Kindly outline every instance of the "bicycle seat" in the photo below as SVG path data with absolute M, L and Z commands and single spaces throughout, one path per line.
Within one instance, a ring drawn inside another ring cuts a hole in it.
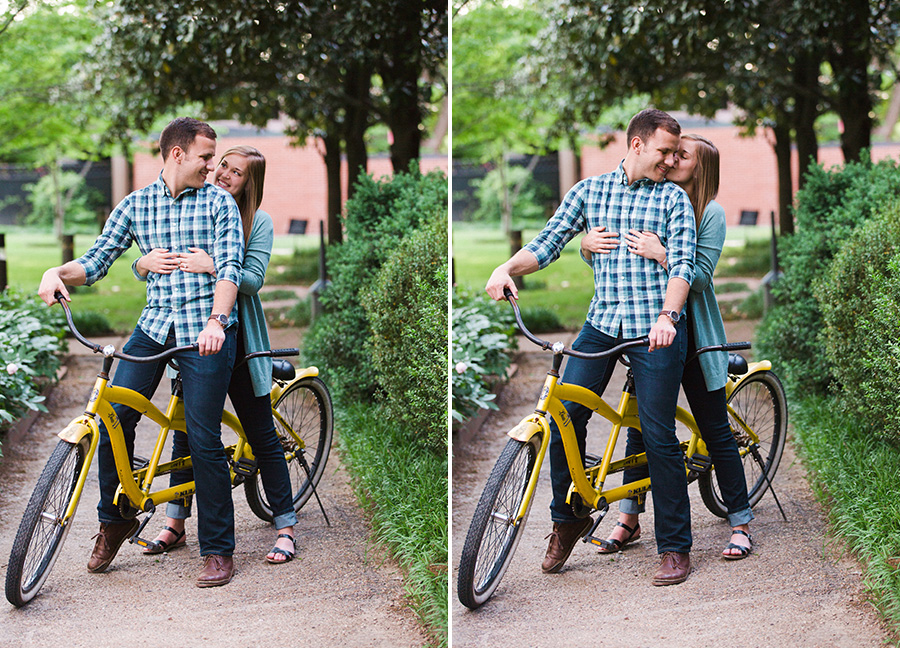
M 736 353 L 729 353 L 728 366 L 727 370 L 729 374 L 740 375 L 747 373 L 748 369 L 748 364 L 746 359 L 742 356 Z
M 293 380 L 296 374 L 293 366 L 289 361 L 280 359 L 273 359 L 273 378 L 274 378 L 284 381 L 288 381 Z

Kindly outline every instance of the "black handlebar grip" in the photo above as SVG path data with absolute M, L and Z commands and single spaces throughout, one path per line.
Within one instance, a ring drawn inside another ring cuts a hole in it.
M 282 349 L 272 349 L 271 352 L 272 357 L 286 357 L 299 355 L 299 349 L 295 348 L 286 348 Z

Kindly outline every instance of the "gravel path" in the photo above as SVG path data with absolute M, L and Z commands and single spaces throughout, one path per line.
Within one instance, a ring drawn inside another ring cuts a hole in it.
M 187 522 L 188 547 L 156 557 L 142 556 L 137 545 L 124 544 L 108 573 L 93 575 L 85 567 L 97 528 L 95 505 L 98 498 L 95 463 L 63 551 L 40 595 L 20 610 L 4 601 L 0 606 L 0 645 L 11 648 L 52 645 L 99 648 L 128 645 L 246 647 L 264 645 L 279 646 L 423 646 L 427 641 L 413 614 L 404 606 L 402 573 L 369 542 L 370 528 L 355 500 L 336 452 L 332 452 L 319 491 L 333 526 L 327 526 L 314 500 L 302 509 L 295 529 L 299 559 L 285 565 L 268 565 L 263 558 L 274 541 L 274 530 L 253 515 L 246 503 L 242 486 L 234 490 L 236 518 L 236 575 L 226 587 L 199 589 L 193 583 L 201 564 L 194 517 Z M 67 375 L 53 391 L 48 403 L 50 414 L 42 414 L 20 442 L 4 446 L 0 469 L 0 578 L 5 579 L 7 558 L 26 503 L 45 463 L 56 444 L 56 433 L 82 410 L 99 367 L 98 356 L 71 356 Z M 156 431 L 144 423 L 138 429 L 137 453 L 147 457 Z M 298 331 L 271 330 L 273 347 L 297 346 Z M 149 524 L 152 538 L 165 521 L 162 509 Z M 164 404 L 169 392 L 161 387 L 155 402 Z
M 512 646 L 689 647 L 769 648 L 773 647 L 860 648 L 885 646 L 889 639 L 865 597 L 858 564 L 845 553 L 841 543 L 828 535 L 826 520 L 806 481 L 804 468 L 796 458 L 789 440 L 774 485 L 789 520 L 783 521 L 770 494 L 757 505 L 751 529 L 755 542 L 754 552 L 746 561 L 724 561 L 719 554 L 729 538 L 729 526 L 706 510 L 695 485 L 690 486 L 694 543 L 692 554 L 693 573 L 683 585 L 655 588 L 649 583 L 658 563 L 652 518 L 652 502 L 642 520 L 643 538 L 617 555 L 603 556 L 586 544 L 578 543 L 561 574 L 543 575 L 540 568 L 551 526 L 549 518 L 549 462 L 545 460 L 535 501 L 515 557 L 493 598 L 473 613 L 459 603 L 454 592 L 451 601 L 453 647 Z M 498 398 L 499 412 L 493 412 L 470 440 L 454 439 L 453 476 L 453 589 L 461 550 L 473 511 L 490 471 L 506 442 L 505 432 L 533 409 L 538 388 L 550 366 L 549 355 L 523 339 L 517 372 Z M 589 427 L 589 452 L 605 443 L 610 424 L 595 416 Z M 730 340 L 748 339 L 752 326 L 728 324 Z M 617 507 L 613 505 L 598 534 L 605 538 L 616 521 Z M 614 375 L 608 395 L 622 385 L 624 373 Z M 551 337 L 571 343 L 573 334 Z

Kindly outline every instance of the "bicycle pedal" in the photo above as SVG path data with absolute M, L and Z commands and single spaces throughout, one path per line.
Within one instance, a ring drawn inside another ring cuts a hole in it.
M 141 470 L 148 467 L 150 462 L 149 459 L 135 455 L 132 459 L 132 468 L 134 471 Z
M 694 453 L 693 457 L 685 458 L 685 463 L 688 469 L 695 472 L 700 473 L 708 472 L 713 463 L 709 456 L 698 453 Z
M 234 471 L 237 474 L 247 477 L 254 475 L 257 469 L 257 461 L 245 458 L 241 458 L 236 462 L 232 461 L 231 464 Z

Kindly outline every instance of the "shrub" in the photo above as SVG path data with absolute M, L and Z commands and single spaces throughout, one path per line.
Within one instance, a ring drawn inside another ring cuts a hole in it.
M 437 452 L 446 454 L 447 440 L 447 305 L 447 218 L 441 215 L 401 242 L 379 273 L 373 285 L 363 293 L 363 301 L 372 333 L 366 344 L 381 389 L 380 396 L 390 416 L 417 437 L 414 441 Z
M 84 336 L 89 338 L 93 336 L 109 335 L 115 332 L 104 314 L 90 310 L 75 310 L 72 314 L 74 324 L 77 330 Z
M 544 204 L 551 193 L 547 186 L 537 182 L 527 168 L 513 165 L 506 165 L 506 185 L 512 201 L 511 212 L 516 220 L 512 229 L 522 229 L 524 223 L 545 223 L 547 218 Z M 503 177 L 498 167 L 488 172 L 483 179 L 474 181 L 475 194 L 480 206 L 472 213 L 472 220 L 499 223 L 501 216 L 501 207 L 504 196 Z M 522 185 L 517 195 L 513 195 L 514 187 Z
M 455 291 L 453 301 L 452 334 L 452 416 L 455 421 L 465 421 L 483 408 L 498 409 L 492 401 L 495 396 L 490 390 L 491 380 L 504 375 L 511 362 L 509 352 L 516 348 L 512 311 L 504 304 L 499 304 L 480 294 L 472 295 L 463 291 Z
M 850 162 L 843 167 L 826 171 L 820 166 L 811 167 L 804 188 L 797 193 L 795 211 L 797 230 L 795 234 L 781 239 L 779 247 L 779 260 L 784 272 L 783 277 L 772 287 L 776 305 L 767 314 L 757 334 L 758 347 L 763 357 L 779 358 L 779 372 L 793 385 L 802 391 L 825 392 L 833 377 L 818 335 L 823 325 L 821 312 L 813 291 L 813 284 L 824 275 L 831 259 L 856 227 L 867 220 L 875 209 L 892 201 L 900 192 L 900 172 L 895 161 L 884 160 L 876 164 L 869 162 Z
M 322 314 L 314 323 L 305 339 L 304 354 L 306 360 L 319 366 L 327 376 L 330 385 L 339 396 L 345 393 L 350 398 L 363 399 L 373 397 L 378 387 L 377 376 L 368 356 L 367 345 L 371 330 L 360 300 L 360 292 L 373 283 L 378 272 L 401 240 L 426 222 L 439 218 L 447 218 L 447 184 L 445 175 L 439 170 L 422 176 L 416 169 L 409 173 L 400 173 L 387 180 L 378 181 L 361 174 L 354 196 L 345 206 L 345 240 L 343 244 L 330 246 L 327 252 L 328 273 L 331 283 L 321 296 Z
M 96 233 L 102 226 L 96 214 L 105 207 L 105 199 L 100 191 L 86 184 L 85 180 L 77 173 L 72 171 L 59 171 L 60 190 L 63 195 L 73 192 L 72 200 L 66 207 L 64 233 Z M 36 225 L 42 227 L 51 227 L 55 219 L 55 209 L 57 198 L 51 175 L 45 175 L 36 182 L 25 185 L 24 189 L 29 192 L 29 201 L 31 205 L 31 211 L 24 219 L 26 225 Z
M 319 278 L 319 252 L 318 248 L 295 248 L 291 256 L 272 257 L 266 278 L 269 285 L 285 284 L 311 284 Z
M 561 322 L 558 313 L 553 309 L 543 306 L 522 306 L 520 312 L 526 328 L 534 333 L 542 333 L 562 330 L 565 328 Z
M 298 299 L 294 306 L 281 308 L 269 308 L 264 311 L 267 322 L 270 327 L 275 328 L 296 327 L 300 328 L 309 326 L 311 319 L 312 307 L 310 298 Z M 295 297 L 294 293 L 290 293 Z
M 60 363 L 58 355 L 64 347 L 62 310 L 58 308 L 51 309 L 35 298 L 29 297 L 12 289 L 0 293 L 0 431 L 5 430 L 28 410 L 46 411 L 42 404 L 41 387 L 54 378 Z
M 821 338 L 835 379 L 835 389 L 844 405 L 859 415 L 867 428 L 900 441 L 900 413 L 896 406 L 896 385 L 900 376 L 900 320 L 897 316 L 897 306 L 900 302 L 900 202 L 895 202 L 888 210 L 859 228 L 836 255 L 827 272 L 815 287 L 822 311 L 824 326 Z

